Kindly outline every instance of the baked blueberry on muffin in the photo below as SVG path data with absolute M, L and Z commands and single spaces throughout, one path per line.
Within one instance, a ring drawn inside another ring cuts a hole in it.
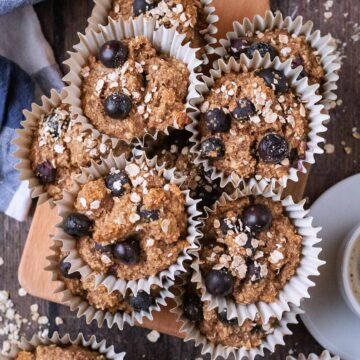
M 69 105 L 62 104 L 58 107 L 53 109 L 47 114 L 42 115 L 34 132 L 30 152 L 31 167 L 35 175 L 48 193 L 50 197 L 56 200 L 61 199 L 63 190 L 69 190 L 72 184 L 72 180 L 80 171 L 80 167 L 90 166 L 91 160 L 99 161 L 100 157 L 107 155 L 111 147 L 110 143 L 102 143 L 89 132 L 82 132 L 80 124 L 76 123 L 76 120 L 69 110 Z M 119 152 L 129 152 L 130 149 L 124 145 L 119 145 Z
M 261 69 L 256 71 L 242 72 L 230 72 L 217 79 L 206 95 L 200 108 L 201 114 L 199 125 L 199 130 L 201 142 L 199 151 L 202 159 L 206 160 L 218 170 L 224 172 L 225 176 L 229 176 L 234 173 L 243 178 L 248 179 L 252 177 L 278 180 L 289 174 L 291 167 L 298 168 L 300 159 L 304 159 L 307 147 L 308 121 L 308 111 L 294 90 L 289 85 L 283 72 L 272 69 Z
M 226 310 L 220 312 L 216 309 L 210 309 L 208 303 L 200 301 L 200 294 L 193 289 L 188 289 L 183 296 L 183 303 L 182 308 L 183 312 L 183 316 L 195 324 L 200 334 L 206 337 L 207 341 L 214 345 L 221 345 L 226 347 L 250 349 L 261 345 L 264 340 L 268 335 L 273 333 L 278 323 L 276 319 L 271 318 L 268 323 L 264 323 L 259 315 L 255 320 L 246 319 L 240 326 L 237 318 L 228 319 L 228 315 Z
M 189 71 L 185 63 L 175 58 L 158 53 L 146 37 L 136 37 L 120 41 L 112 40 L 107 42 L 100 47 L 98 57 L 90 56 L 86 65 L 81 70 L 82 83 L 81 88 L 81 94 L 82 106 L 84 114 L 98 131 L 113 137 L 129 142 L 135 138 L 141 138 L 147 133 L 154 134 L 159 131 L 164 131 L 170 127 L 182 129 L 190 122 L 185 110 L 185 105 L 189 83 Z
M 185 34 L 185 42 L 191 41 L 191 46 L 195 48 L 201 48 L 206 44 L 204 36 L 208 33 L 208 24 L 206 20 L 207 16 L 204 10 L 204 6 L 200 0 L 114 0 L 109 16 L 116 20 L 122 18 L 126 20 L 132 17 L 143 15 L 147 18 L 156 20 L 156 29 L 163 25 L 167 28 L 175 27 L 180 34 Z
M 239 304 L 250 304 L 260 301 L 271 303 L 275 302 L 279 293 L 295 274 L 301 258 L 302 237 L 298 234 L 295 227 L 287 216 L 281 203 L 261 196 L 251 197 L 247 196 L 218 205 L 204 222 L 202 246 L 200 253 L 200 267 L 205 283 L 206 291 L 215 296 L 225 297 Z
M 122 170 L 113 168 L 108 175 L 88 182 L 83 185 L 77 195 L 74 205 L 74 211 L 65 218 L 63 224 L 64 231 L 77 239 L 78 251 L 83 260 L 95 271 L 102 273 L 108 273 L 124 280 L 136 280 L 155 276 L 175 263 L 182 252 L 189 247 L 188 234 L 188 220 L 186 200 L 185 195 L 175 183 L 169 182 L 158 172 L 144 163 L 138 164 L 131 162 Z
M 292 59 L 292 69 L 302 65 L 304 70 L 300 73 L 299 78 L 308 77 L 310 84 L 318 83 L 322 84 L 325 73 L 319 54 L 316 50 L 312 48 L 310 43 L 306 39 L 304 35 L 290 34 L 286 29 L 275 29 L 271 30 L 267 29 L 263 32 L 259 31 L 255 33 L 248 32 L 245 36 L 231 39 L 230 44 L 227 50 L 229 55 L 239 58 L 242 53 L 251 59 L 257 49 L 262 57 L 268 53 L 273 60 L 277 55 L 282 62 Z

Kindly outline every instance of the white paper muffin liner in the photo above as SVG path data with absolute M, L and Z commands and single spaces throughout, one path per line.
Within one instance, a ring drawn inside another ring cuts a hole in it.
M 327 350 L 324 350 L 319 356 L 314 354 L 315 353 L 310 354 L 307 358 L 305 355 L 301 354 L 296 358 L 292 356 L 288 356 L 287 355 L 286 360 L 340 360 L 340 357 L 338 356 L 333 356 L 333 358 Z
M 280 321 L 274 332 L 266 337 L 261 345 L 258 347 L 247 350 L 244 348 L 237 348 L 225 346 L 220 344 L 216 345 L 212 343 L 200 332 L 195 323 L 192 322 L 183 315 L 182 300 L 183 290 L 180 290 L 178 294 L 175 297 L 176 307 L 171 310 L 171 312 L 175 313 L 178 319 L 182 324 L 180 329 L 180 333 L 185 333 L 184 341 L 194 341 L 196 347 L 201 345 L 201 354 L 203 355 L 210 354 L 211 360 L 215 360 L 222 356 L 225 360 L 232 354 L 235 360 L 240 360 L 244 357 L 250 360 L 254 360 L 256 356 L 264 356 L 264 350 L 267 349 L 274 353 L 276 345 L 285 345 L 284 336 L 293 334 L 288 327 L 289 324 L 298 324 L 297 315 L 304 312 L 295 306 L 291 306 L 288 312 L 286 312 Z
M 317 234 L 321 229 L 312 226 L 312 217 L 307 216 L 309 211 L 304 209 L 305 199 L 295 204 L 291 196 L 281 199 L 281 194 L 275 192 L 269 187 L 252 180 L 245 184 L 242 190 L 238 189 L 231 195 L 224 193 L 211 209 L 206 209 L 207 214 L 205 218 L 218 206 L 230 202 L 235 201 L 239 198 L 249 196 L 261 196 L 271 199 L 276 202 L 280 201 L 285 209 L 287 215 L 292 222 L 296 229 L 298 234 L 303 237 L 301 252 L 301 259 L 295 274 L 290 278 L 284 287 L 277 296 L 277 301 L 273 303 L 268 303 L 261 301 L 251 304 L 236 304 L 233 300 L 223 297 L 213 296 L 207 292 L 204 278 L 201 272 L 199 255 L 197 254 L 191 266 L 194 271 L 191 281 L 201 290 L 203 301 L 209 301 L 209 308 L 219 308 L 220 312 L 227 308 L 228 320 L 236 316 L 241 324 L 247 319 L 253 320 L 258 313 L 266 324 L 270 317 L 275 317 L 280 320 L 283 314 L 290 310 L 290 304 L 300 307 L 300 301 L 305 298 L 309 298 L 309 288 L 316 286 L 310 277 L 319 275 L 319 267 L 326 263 L 318 258 L 322 248 L 313 246 L 321 241 Z
M 160 292 L 159 296 L 155 298 L 155 304 L 150 307 L 148 311 L 133 311 L 129 313 L 118 311 L 115 314 L 108 311 L 97 309 L 86 300 L 88 299 L 73 295 L 59 275 L 59 261 L 62 244 L 60 241 L 55 241 L 51 249 L 53 254 L 47 258 L 50 263 L 46 270 L 52 272 L 52 281 L 59 283 L 59 287 L 57 288 L 55 293 L 62 293 L 62 303 L 70 307 L 71 310 L 76 312 L 78 318 L 85 317 L 87 324 L 90 324 L 94 319 L 100 328 L 101 328 L 106 321 L 107 327 L 112 328 L 115 324 L 121 331 L 126 323 L 132 326 L 136 323 L 142 324 L 144 318 L 151 320 L 153 320 L 153 311 L 158 312 L 161 310 L 160 306 L 166 306 L 166 299 L 175 297 L 168 289 L 175 283 L 171 280 L 166 281 L 164 288 Z
M 212 0 L 199 0 L 203 6 L 203 10 L 206 15 L 206 21 L 208 25 L 206 33 L 204 34 L 204 38 L 206 43 L 205 48 L 205 52 L 203 56 L 204 65 L 209 62 L 208 55 L 213 54 L 215 49 L 211 46 L 217 43 L 217 40 L 214 36 L 218 31 L 216 24 L 219 20 L 219 17 L 215 13 L 215 7 L 212 6 Z M 108 15 L 112 8 L 113 0 L 94 0 L 94 7 L 91 15 L 88 19 L 88 26 L 86 30 L 91 29 L 96 31 L 99 29 L 99 25 L 107 25 L 112 18 Z M 140 15 L 138 18 L 142 17 L 146 19 L 146 16 Z M 134 19 L 132 16 L 130 19 Z
M 217 69 L 210 69 L 210 77 L 203 76 L 203 83 L 196 86 L 197 93 L 202 95 L 192 98 L 192 103 L 198 110 L 190 115 L 194 118 L 199 119 L 200 115 L 200 108 L 205 96 L 216 81 L 224 74 L 231 72 L 252 71 L 262 68 L 271 68 L 283 72 L 287 78 L 290 86 L 295 90 L 304 106 L 309 111 L 308 120 L 308 126 L 309 128 L 307 146 L 304 159 L 300 159 L 296 168 L 290 167 L 288 174 L 278 179 L 272 178 L 273 179 L 262 178 L 262 180 L 270 184 L 274 187 L 278 185 L 285 188 L 289 179 L 295 182 L 299 180 L 298 173 L 306 173 L 307 171 L 305 164 L 311 164 L 315 163 L 315 155 L 324 153 L 319 144 L 325 140 L 318 135 L 328 129 L 322 124 L 329 119 L 329 116 L 322 111 L 324 107 L 319 102 L 322 98 L 315 93 L 319 86 L 318 84 L 309 85 L 307 77 L 297 81 L 298 76 L 301 71 L 300 67 L 293 69 L 291 67 L 291 60 L 282 63 L 277 56 L 272 62 L 268 53 L 262 58 L 257 51 L 252 59 L 248 59 L 243 53 L 237 62 L 232 56 L 227 62 L 221 59 L 216 62 Z M 202 163 L 206 171 L 212 171 L 212 180 L 220 178 L 220 186 L 225 187 L 228 183 L 232 183 L 236 188 L 242 179 L 234 170 L 228 177 L 221 171 L 216 169 L 215 166 L 211 165 L 208 159 L 203 159 L 199 152 L 199 142 L 190 150 L 194 153 L 198 153 L 195 163 L 199 164 Z M 193 131 L 195 138 L 198 134 L 198 130 Z M 194 125 L 196 128 L 197 120 Z
M 135 296 L 141 289 L 149 294 L 151 285 L 156 285 L 163 289 L 166 285 L 168 279 L 174 280 L 175 275 L 186 271 L 184 261 L 192 260 L 192 256 L 197 253 L 199 248 L 198 241 L 200 234 L 198 230 L 199 221 L 194 219 L 201 214 L 197 209 L 197 204 L 200 200 L 193 200 L 189 195 L 189 190 L 182 191 L 186 198 L 186 202 L 188 218 L 188 232 L 186 240 L 190 243 L 187 248 L 182 251 L 176 262 L 167 269 L 160 272 L 156 275 L 141 279 L 135 280 L 128 280 L 120 279 L 112 275 L 101 275 L 97 276 L 97 284 L 104 284 L 110 292 L 117 290 L 124 295 L 129 288 Z M 146 158 L 145 152 L 131 162 L 127 161 L 124 156 L 115 157 L 111 154 L 99 164 L 94 163 L 91 167 L 82 169 L 82 173 L 75 181 L 71 192 L 64 192 L 64 196 L 62 200 L 55 202 L 57 203 L 60 217 L 63 219 L 73 211 L 73 205 L 81 186 L 90 180 L 96 179 L 108 174 L 111 168 L 124 169 L 128 163 L 134 163 L 139 164 L 146 162 L 147 166 L 156 170 L 159 175 L 164 177 L 168 182 L 181 185 L 185 178 L 177 178 L 174 176 L 175 168 L 169 169 L 156 164 L 156 157 L 150 160 Z M 62 227 L 63 220 L 56 225 L 57 231 L 57 235 L 53 238 L 62 242 L 62 250 L 70 252 L 66 259 L 71 265 L 70 273 L 77 271 L 84 277 L 89 276 L 92 272 L 91 268 L 82 260 L 76 248 L 76 239 L 65 233 Z
M 79 34 L 80 42 L 74 46 L 75 52 L 69 52 L 70 58 L 63 63 L 69 66 L 70 70 L 63 80 L 69 84 L 66 88 L 68 95 L 63 101 L 72 105 L 72 111 L 78 115 L 78 119 L 83 123 L 84 129 L 90 129 L 96 134 L 100 133 L 87 117 L 83 114 L 81 95 L 81 87 L 82 81 L 80 73 L 81 69 L 86 65 L 90 55 L 97 55 L 100 48 L 104 43 L 110 40 L 121 40 L 127 38 L 139 36 L 145 36 L 159 52 L 172 56 L 186 64 L 190 74 L 189 81 L 188 94 L 184 108 L 186 112 L 194 110 L 189 101 L 194 97 L 199 97 L 194 87 L 199 84 L 197 69 L 204 62 L 196 58 L 197 49 L 190 48 L 189 43 L 182 45 L 183 40 L 185 36 L 178 33 L 173 29 L 167 29 L 163 26 L 155 31 L 155 20 L 146 20 L 143 16 L 135 19 L 127 21 L 120 20 L 115 21 L 110 18 L 108 26 L 99 26 L 98 31 L 91 29 L 87 31 L 85 35 Z M 129 144 L 133 142 L 143 142 L 143 138 L 149 134 L 145 133 L 140 139 L 136 137 L 128 141 L 125 139 L 121 139 L 103 134 L 104 138 L 110 138 L 115 143 L 121 140 Z M 155 132 L 152 136 L 156 138 L 158 133 L 162 132 L 168 134 L 169 127 L 164 130 Z M 194 124 L 189 123 L 185 128 L 192 132 Z
M 120 360 L 124 360 L 125 352 L 118 353 L 114 351 L 114 346 L 108 346 L 105 340 L 99 341 L 98 342 L 94 334 L 86 340 L 85 336 L 80 332 L 77 337 L 71 340 L 70 334 L 66 334 L 62 336 L 57 332 L 54 332 L 51 337 L 46 336 L 42 337 L 35 335 L 29 340 L 23 337 L 22 337 L 20 342 L 18 346 L 13 346 L 12 350 L 9 356 L 0 355 L 0 359 L 10 359 L 15 356 L 21 351 L 26 351 L 33 352 L 37 347 L 42 345 L 46 346 L 50 345 L 67 346 L 75 345 L 83 347 L 97 352 L 101 354 L 107 358 L 105 359 Z
M 17 136 L 13 141 L 13 144 L 17 145 L 17 149 L 13 156 L 17 157 L 20 161 L 16 166 L 20 173 L 20 180 L 27 180 L 29 188 L 31 189 L 31 196 L 34 198 L 38 198 L 38 204 L 42 204 L 48 200 L 51 206 L 54 206 L 54 202 L 52 197 L 48 193 L 35 175 L 31 165 L 30 156 L 31 147 L 33 140 L 33 135 L 38 127 L 41 116 L 49 114 L 52 110 L 60 105 L 66 96 L 67 94 L 64 88 L 60 94 L 53 89 L 51 93 L 50 97 L 42 96 L 40 105 L 33 103 L 31 111 L 25 110 L 24 111 L 25 120 L 21 122 L 23 128 L 16 130 Z M 94 139 L 100 138 L 99 139 L 102 144 L 108 143 L 108 140 L 98 134 L 93 134 Z M 110 145 L 115 146 L 115 143 Z
M 224 58 L 227 54 L 227 50 L 232 39 L 244 36 L 248 33 L 255 33 L 259 31 L 278 29 L 282 29 L 286 30 L 291 34 L 300 35 L 304 35 L 307 41 L 314 50 L 320 55 L 322 65 L 325 73 L 321 90 L 321 94 L 323 98 L 321 102 L 327 110 L 332 108 L 337 96 L 334 91 L 337 89 L 337 82 L 339 78 L 338 73 L 342 64 L 336 51 L 337 46 L 335 41 L 330 34 L 322 36 L 320 31 L 312 29 L 314 25 L 312 21 L 308 21 L 304 22 L 303 16 L 297 16 L 294 20 L 290 16 L 284 17 L 280 11 L 273 12 L 267 11 L 264 17 L 256 15 L 252 21 L 247 18 L 244 19 L 242 23 L 235 21 L 233 24 L 233 31 L 226 34 L 226 38 L 219 41 L 222 46 L 215 49 L 215 53 Z

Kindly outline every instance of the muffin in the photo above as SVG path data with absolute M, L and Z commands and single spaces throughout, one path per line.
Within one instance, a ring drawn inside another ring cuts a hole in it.
M 106 357 L 97 352 L 89 350 L 83 347 L 75 345 L 71 345 L 62 347 L 52 344 L 50 345 L 41 345 L 36 347 L 34 351 L 31 352 L 27 351 L 20 351 L 14 359 L 15 360 L 79 360 L 105 360 Z
M 150 159 L 157 155 L 157 162 L 160 166 L 164 164 L 167 168 L 175 168 L 175 175 L 180 178 L 186 177 L 181 187 L 182 190 L 189 190 L 192 198 L 200 201 L 197 205 L 198 209 L 202 211 L 205 206 L 210 207 L 220 196 L 222 192 L 219 179 L 211 180 L 211 171 L 205 171 L 203 164 L 195 164 L 196 155 L 189 150 L 196 144 L 190 140 L 192 133 L 186 130 L 172 130 L 168 136 L 164 136 L 148 146 L 147 155 Z
M 111 275 L 125 281 L 144 279 L 157 276 L 177 263 L 181 254 L 185 254 L 192 245 L 188 235 L 188 222 L 191 223 L 191 217 L 187 212 L 188 200 L 174 180 L 169 181 L 165 179 L 166 173 L 162 170 L 157 170 L 144 161 L 138 160 L 117 168 L 113 167 L 103 171 L 105 175 L 93 180 L 85 180 L 74 197 L 71 213 L 67 211 L 62 226 L 65 233 L 75 240 L 78 247 L 77 255 L 81 256 L 90 268 L 101 273 Z
M 207 94 L 205 94 L 203 103 L 199 106 L 201 113 L 198 126 L 201 143 L 199 148 L 201 161 L 206 161 L 218 171 L 223 173 L 225 177 L 235 174 L 241 178 L 248 179 L 254 177 L 258 180 L 263 179 L 269 181 L 273 179 L 279 180 L 288 175 L 291 168 L 299 169 L 306 152 L 309 128 L 309 111 L 304 105 L 294 89 L 290 87 L 288 81 L 283 72 L 270 68 L 237 72 L 233 70 L 214 80 Z
M 236 37 L 230 40 L 229 48 L 227 48 L 228 54 L 238 59 L 242 53 L 251 59 L 257 49 L 263 57 L 269 53 L 272 60 L 278 55 L 282 63 L 290 59 L 292 68 L 296 68 L 303 65 L 303 69 L 298 78 L 300 79 L 308 76 L 310 84 L 322 84 L 325 73 L 319 52 L 314 49 L 306 39 L 305 35 L 292 33 L 285 29 L 274 28 L 276 29 L 266 29 L 265 31 L 247 32 L 245 37 Z
M 148 133 L 153 135 L 159 131 L 165 131 L 170 127 L 181 129 L 191 122 L 186 113 L 185 106 L 188 90 L 190 73 L 185 63 L 173 57 L 162 54 L 156 50 L 148 39 L 142 36 L 121 40 L 111 40 L 103 44 L 99 50 L 98 56 L 90 55 L 86 63 L 81 70 L 81 100 L 83 112 L 93 126 L 100 132 L 114 138 L 128 142 L 135 138 L 141 138 Z
M 202 302 L 200 294 L 192 288 L 190 286 L 182 296 L 182 311 L 185 318 L 194 324 L 201 335 L 205 337 L 207 341 L 215 347 L 218 345 L 231 348 L 242 348 L 248 350 L 259 347 L 263 342 L 267 336 L 274 333 L 275 329 L 278 325 L 277 319 L 271 318 L 268 323 L 264 323 L 259 315 L 253 320 L 247 319 L 240 325 L 237 318 L 228 319 L 226 310 L 219 313 L 217 309 L 210 309 L 208 302 Z
M 43 114 L 39 120 L 37 128 L 34 130 L 29 152 L 32 171 L 49 196 L 55 200 L 61 199 L 63 190 L 70 190 L 74 177 L 80 173 L 80 167 L 90 166 L 92 160 L 98 162 L 101 156 L 107 156 L 111 148 L 111 142 L 101 142 L 99 138 L 95 138 L 90 131 L 83 132 L 80 124 L 76 122 L 76 117 L 71 113 L 67 104 L 62 103 L 57 107 L 53 108 L 50 112 Z M 119 153 L 130 153 L 130 147 L 123 145 L 119 145 L 118 150 Z
M 267 303 L 275 303 L 279 293 L 295 274 L 301 260 L 302 238 L 287 215 L 281 203 L 262 196 L 245 196 L 232 201 L 225 202 L 217 205 L 204 221 L 202 245 L 200 252 L 200 270 L 204 278 L 206 291 L 214 296 L 225 298 L 239 304 L 251 304 L 261 301 Z
M 167 28 L 171 28 L 175 27 L 178 32 L 185 35 L 184 43 L 191 41 L 191 47 L 196 48 L 202 48 L 201 52 L 205 52 L 203 48 L 206 44 L 204 36 L 208 33 L 207 15 L 204 10 L 203 2 L 199 0 L 113 0 L 109 16 L 116 20 L 123 18 L 127 20 L 131 17 L 136 17 L 142 14 L 149 19 L 155 19 L 156 25 L 156 29 L 163 25 Z
M 136 296 L 129 290 L 127 292 L 125 296 L 124 296 L 118 291 L 109 292 L 103 284 L 97 285 L 96 282 L 96 273 L 93 273 L 84 279 L 79 272 L 70 273 L 70 263 L 66 261 L 66 253 L 63 253 L 59 259 L 58 268 L 59 272 L 58 277 L 65 285 L 66 289 L 68 289 L 74 297 L 79 297 L 90 303 L 88 304 L 97 310 L 111 313 L 114 316 L 117 312 L 131 314 L 133 312 L 140 312 L 142 311 L 149 312 L 156 307 L 156 299 L 160 297 L 160 288 L 154 285 L 149 294 L 140 290 Z

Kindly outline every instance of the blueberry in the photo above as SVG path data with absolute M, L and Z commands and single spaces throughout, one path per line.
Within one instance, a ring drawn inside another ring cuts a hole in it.
M 223 142 L 220 138 L 212 137 L 205 140 L 201 143 L 201 154 L 203 158 L 207 158 L 215 160 L 218 159 L 222 158 L 225 154 L 225 147 Z
M 257 75 L 261 77 L 264 81 L 266 85 L 274 90 L 277 94 L 281 94 L 285 93 L 288 89 L 289 88 L 287 80 L 283 72 L 268 68 L 267 69 L 263 69 L 258 72 Z
M 294 69 L 295 69 L 299 66 L 304 66 L 304 64 L 303 60 L 301 56 L 299 56 L 293 60 L 291 64 L 291 68 Z M 297 79 L 297 80 L 301 80 L 303 78 L 308 76 L 307 72 L 303 69 L 299 75 Z
M 138 16 L 154 8 L 156 5 L 152 2 L 148 0 L 134 0 L 133 5 L 133 12 L 134 16 Z
M 203 320 L 203 311 L 200 297 L 197 294 L 193 293 L 185 293 L 183 299 L 183 309 L 185 317 L 194 322 L 199 322 Z
M 132 102 L 129 96 L 126 95 L 122 93 L 114 93 L 110 95 L 105 99 L 104 107 L 105 113 L 110 117 L 114 119 L 122 119 L 126 118 L 129 114 L 131 110 L 132 106 Z
M 233 38 L 235 39 L 231 39 L 230 44 L 229 53 L 236 58 L 240 58 L 240 55 L 244 53 L 246 54 L 250 45 L 250 43 L 247 39 L 243 38 Z
M 261 265 L 258 263 L 251 260 L 247 263 L 247 275 L 248 275 L 251 282 L 256 282 L 260 280 L 261 278 Z
M 263 231 L 269 228 L 271 224 L 272 220 L 272 214 L 270 209 L 266 205 L 260 204 L 254 204 L 247 207 L 244 211 L 242 215 L 242 219 L 244 226 L 249 227 L 251 231 L 258 232 Z
M 90 234 L 91 232 L 91 227 L 93 223 L 86 215 L 79 213 L 72 213 L 66 217 L 63 224 L 63 228 L 66 233 L 72 236 L 79 237 L 85 236 Z
M 47 117 L 46 122 L 47 125 L 49 130 L 48 131 L 53 138 L 58 138 L 59 136 L 59 123 L 58 116 L 52 114 Z
M 95 250 L 100 252 L 103 253 L 112 253 L 113 251 L 113 245 L 111 244 L 106 245 L 102 245 L 96 242 L 95 241 L 94 246 Z
M 236 107 L 231 113 L 234 119 L 239 120 L 246 120 L 255 115 L 256 114 L 256 110 L 254 104 L 249 100 L 245 98 L 237 101 L 237 105 Z
M 234 282 L 233 276 L 225 269 L 219 270 L 212 270 L 207 273 L 205 280 L 205 284 L 207 291 L 211 294 L 215 296 L 226 296 L 231 294 L 233 290 Z
M 139 215 L 144 221 L 149 222 L 158 220 L 160 217 L 160 211 L 156 209 L 152 210 L 140 209 L 138 213 Z
M 289 148 L 286 139 L 281 136 L 274 133 L 271 133 L 264 136 L 261 140 L 258 146 L 258 153 L 261 159 L 262 160 L 267 163 L 271 163 L 275 164 L 279 163 L 286 158 L 289 154 Z
M 108 68 L 114 68 L 118 67 L 122 65 L 127 61 L 128 57 L 128 47 L 120 41 L 114 40 L 110 40 L 102 45 L 99 52 L 99 58 L 102 64 Z
M 128 298 L 128 302 L 133 309 L 138 312 L 143 311 L 147 311 L 153 305 L 154 305 L 155 301 L 153 296 L 149 294 L 144 291 L 139 291 L 137 295 L 136 296 L 132 295 Z
M 68 279 L 81 279 L 81 275 L 78 271 L 71 273 L 69 273 L 70 267 L 71 269 L 71 264 L 63 259 L 62 259 L 59 264 L 59 269 L 62 276 Z
M 137 237 L 135 236 L 131 236 L 125 240 L 120 242 L 114 246 L 114 248 L 113 255 L 119 260 L 125 264 L 130 265 L 136 264 L 139 263 L 140 259 L 140 255 L 141 251 L 139 241 Z
M 229 319 L 227 317 L 227 309 L 225 309 L 222 311 L 217 313 L 217 317 L 219 321 L 220 321 L 224 324 L 229 325 L 238 325 L 238 319 L 236 317 Z
M 218 108 L 213 108 L 215 109 L 210 110 L 205 113 L 204 119 L 206 124 L 209 131 L 216 132 L 226 132 L 230 129 L 231 125 L 231 119 L 229 115 L 230 114 L 225 114 L 225 113 L 222 109 Z
M 229 230 L 232 230 L 234 227 L 230 219 L 226 217 L 221 217 L 219 221 L 220 221 L 220 230 L 222 231 L 223 235 L 227 235 Z
M 50 161 L 47 160 L 42 163 L 38 164 L 36 167 L 35 173 L 39 180 L 41 184 L 49 184 L 54 183 L 56 179 L 57 171 L 52 165 Z
M 106 186 L 110 191 L 111 189 L 111 194 L 114 196 L 120 196 L 131 186 L 131 182 L 128 176 L 125 171 L 117 171 L 119 172 L 114 172 L 109 174 L 106 178 L 105 181 Z
M 263 58 L 268 52 L 270 55 L 271 60 L 272 60 L 277 56 L 277 52 L 269 43 L 263 42 L 253 42 L 255 43 L 251 44 L 249 48 L 247 49 L 246 54 L 249 58 L 252 58 L 254 55 L 255 51 L 259 51 L 260 54 Z

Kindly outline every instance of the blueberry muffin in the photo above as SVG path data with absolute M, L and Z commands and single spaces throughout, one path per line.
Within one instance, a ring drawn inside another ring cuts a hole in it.
M 308 121 L 308 111 L 295 92 L 288 84 L 286 77 L 282 72 L 271 69 L 261 69 L 254 71 L 224 74 L 221 78 L 217 79 L 205 97 L 201 107 L 201 114 L 199 124 L 199 131 L 201 140 L 200 149 L 200 155 L 202 159 L 206 160 L 219 171 L 228 176 L 234 173 L 240 177 L 246 179 L 253 177 L 257 179 L 278 180 L 289 174 L 290 168 L 300 166 L 299 160 L 304 159 L 307 147 Z
M 206 43 L 204 36 L 208 33 L 208 24 L 206 20 L 207 16 L 204 10 L 204 6 L 200 0 L 113 0 L 112 7 L 109 16 L 116 20 L 122 18 L 127 20 L 131 17 L 136 17 L 142 14 L 147 18 L 156 20 L 156 29 L 163 25 L 167 28 L 175 27 L 180 34 L 185 34 L 185 42 L 191 41 L 192 48 L 203 48 Z
M 302 238 L 297 232 L 295 227 L 287 216 L 281 203 L 261 196 L 254 197 L 243 197 L 217 206 L 214 212 L 209 212 L 209 216 L 204 222 L 202 246 L 200 253 L 200 269 L 204 278 L 206 290 L 213 295 L 227 298 L 238 304 L 252 304 L 259 301 L 270 303 L 275 302 L 279 293 L 295 274 L 301 258 Z
M 135 138 L 141 138 L 147 133 L 153 134 L 159 131 L 163 131 L 170 127 L 182 129 L 190 122 L 185 110 L 185 104 L 188 91 L 190 73 L 186 64 L 176 58 L 160 54 L 145 37 L 137 37 L 120 41 L 112 40 L 107 42 L 100 47 L 98 57 L 90 56 L 87 63 L 81 70 L 81 96 L 83 113 L 97 130 L 112 137 L 129 142 Z
M 74 211 L 65 218 L 63 224 L 64 231 L 77 239 L 80 254 L 88 265 L 95 271 L 110 274 L 124 280 L 136 280 L 154 276 L 167 269 L 176 262 L 179 256 L 189 245 L 187 238 L 188 217 L 185 196 L 176 184 L 167 182 L 157 171 L 143 163 L 139 165 L 132 161 L 122 170 L 112 168 L 108 175 L 88 182 L 83 185 L 77 195 L 74 205 Z
M 220 312 L 216 309 L 210 309 L 208 303 L 201 301 L 199 293 L 192 289 L 188 289 L 183 296 L 183 316 L 195 324 L 201 335 L 205 336 L 208 341 L 215 346 L 220 345 L 233 348 L 244 348 L 248 350 L 260 346 L 266 337 L 274 332 L 275 328 L 278 324 L 277 319 L 271 318 L 268 323 L 263 323 L 260 316 L 253 320 L 247 319 L 239 326 L 237 318 L 229 319 L 226 310 Z
M 53 345 L 43 345 L 37 346 L 33 352 L 25 351 L 20 351 L 14 359 L 15 360 L 106 360 L 106 357 L 97 352 L 89 350 L 80 346 L 74 345 L 66 346 L 62 347 L 57 345 L 51 344 Z
M 80 173 L 80 167 L 85 167 L 90 165 L 91 161 L 99 161 L 100 157 L 106 156 L 109 152 L 111 148 L 111 142 L 102 143 L 89 132 L 81 132 L 81 125 L 77 123 L 67 104 L 61 104 L 59 107 L 52 109 L 50 113 L 42 115 L 39 121 L 38 126 L 34 132 L 30 152 L 30 157 L 31 167 L 35 175 L 49 195 L 55 200 L 61 199 L 63 190 L 70 190 L 73 178 Z M 125 153 L 129 155 L 130 149 L 127 145 L 119 144 L 118 153 Z
M 282 62 L 292 59 L 292 68 L 296 68 L 301 65 L 303 69 L 298 78 L 300 79 L 308 76 L 310 84 L 318 83 L 322 85 L 325 72 L 321 62 L 321 58 L 316 50 L 312 48 L 310 43 L 306 39 L 304 35 L 290 34 L 287 30 L 281 29 L 276 29 L 270 30 L 268 29 L 263 32 L 257 30 L 255 34 L 250 32 L 243 37 L 235 38 L 230 41 L 230 45 L 227 50 L 229 55 L 239 58 L 243 52 L 247 57 L 252 58 L 257 49 L 263 57 L 268 53 L 273 60 L 277 55 Z

